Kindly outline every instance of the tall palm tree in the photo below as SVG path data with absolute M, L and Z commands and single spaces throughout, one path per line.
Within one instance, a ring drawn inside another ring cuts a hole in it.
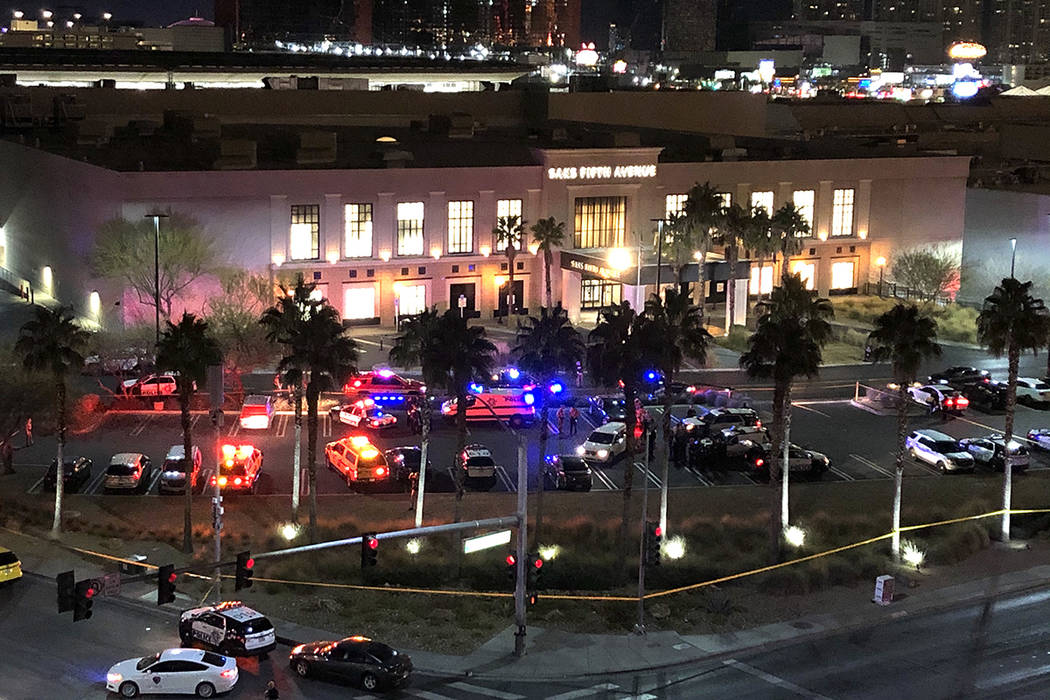
M 167 320 L 165 329 L 157 346 L 157 368 L 175 373 L 180 408 L 184 455 L 183 464 L 186 476 L 184 483 L 184 528 L 183 551 L 189 553 L 193 552 L 191 511 L 192 507 L 192 436 L 190 412 L 190 403 L 197 384 L 203 385 L 206 380 L 208 367 L 222 363 L 222 354 L 217 342 L 210 333 L 206 322 L 192 314 L 185 313 L 176 325 Z
M 280 334 L 278 341 L 285 346 L 285 353 L 277 365 L 278 373 L 286 374 L 304 370 L 306 378 L 305 396 L 307 409 L 307 465 L 310 497 L 309 506 L 309 529 L 311 541 L 316 537 L 316 471 L 318 407 L 321 392 L 341 386 L 347 376 L 355 372 L 358 355 L 357 343 L 347 335 L 337 312 L 327 301 L 313 293 L 313 285 L 306 284 L 300 275 L 291 294 L 286 293 L 279 298 L 276 305 L 265 311 L 261 320 L 264 325 Z M 284 318 L 294 318 L 297 310 L 299 314 L 297 322 L 286 328 L 281 325 Z
M 781 256 L 781 267 L 780 274 L 781 278 L 789 273 L 789 262 L 791 257 L 799 254 L 804 248 L 803 238 L 810 234 L 810 225 L 797 207 L 791 202 L 787 202 L 772 214 L 770 221 L 774 240 L 777 245 L 777 250 Z
M 991 294 L 984 301 L 983 307 L 977 319 L 977 333 L 979 341 L 996 357 L 1008 356 L 1008 385 L 1004 434 L 1004 443 L 1007 447 L 1004 459 L 1002 537 L 1003 541 L 1008 541 L 1010 536 L 1010 516 L 1012 481 L 1012 466 L 1009 445 L 1013 435 L 1017 380 L 1021 353 L 1027 350 L 1035 351 L 1045 346 L 1050 336 L 1050 317 L 1042 299 L 1036 299 L 1031 295 L 1032 281 L 1020 282 L 1013 278 L 1004 278 Z
M 688 291 L 668 290 L 663 299 L 654 293 L 647 302 L 644 317 L 645 331 L 643 337 L 649 345 L 648 355 L 656 358 L 665 378 L 664 407 L 662 424 L 664 441 L 660 515 L 660 527 L 667 533 L 667 488 L 671 447 L 671 409 L 673 401 L 670 385 L 674 383 L 686 357 L 702 365 L 706 364 L 708 347 L 712 339 L 705 327 L 698 307 L 694 305 Z
M 511 298 L 514 294 L 515 261 L 518 254 L 521 250 L 523 227 L 525 222 L 516 215 L 505 217 L 498 217 L 496 225 L 492 232 L 496 239 L 497 249 L 502 248 L 508 261 L 507 302 L 507 316 L 515 314 Z M 503 320 L 501 316 L 498 320 L 501 324 Z M 515 300 L 515 303 L 519 303 L 523 300 Z
M 546 308 L 552 308 L 551 273 L 553 262 L 553 249 L 564 247 L 565 223 L 556 221 L 555 217 L 542 218 L 530 227 L 533 237 L 533 242 L 538 246 L 538 250 L 543 252 L 545 275 Z
M 832 335 L 829 321 L 834 315 L 833 307 L 827 299 L 813 299 L 798 274 L 783 276 L 781 285 L 773 290 L 769 301 L 760 305 L 761 312 L 755 333 L 749 338 L 748 350 L 740 356 L 740 364 L 750 377 L 771 378 L 774 384 L 773 407 L 773 444 L 779 448 L 783 463 L 778 467 L 776 459 L 770 459 L 770 479 L 774 497 L 770 524 L 771 556 L 778 560 L 781 552 L 781 533 L 789 522 L 788 498 L 789 486 L 788 454 L 790 442 L 791 394 L 792 383 L 796 377 L 817 375 L 822 357 L 822 349 Z M 780 479 L 780 493 L 775 489 Z
M 541 307 L 539 317 L 530 316 L 525 322 L 518 325 L 517 344 L 512 351 L 518 356 L 518 364 L 529 373 L 541 380 L 542 386 L 547 387 L 556 377 L 558 372 L 569 372 L 575 369 L 576 363 L 583 360 L 585 348 L 582 338 L 569 321 L 567 312 L 560 303 L 554 308 Z M 540 449 L 539 465 L 537 470 L 539 480 L 533 545 L 539 546 L 543 512 L 543 467 L 546 455 L 549 427 L 549 414 L 550 396 L 543 395 L 541 410 Z
M 681 289 L 683 285 L 682 279 L 686 267 L 694 262 L 696 249 L 693 233 L 687 218 L 684 214 L 672 214 L 665 222 L 662 228 L 662 232 L 664 239 L 662 246 L 662 257 L 671 266 L 675 288 Z M 654 238 L 654 250 L 659 246 L 659 239 Z M 660 236 L 660 228 L 655 235 Z
M 619 304 L 603 308 L 599 313 L 598 324 L 588 335 L 588 364 L 592 373 L 599 382 L 607 386 L 621 385 L 625 403 L 625 419 L 627 440 L 624 465 L 623 510 L 617 545 L 617 571 L 620 576 L 626 575 L 627 535 L 629 519 L 629 509 L 633 479 L 634 456 L 638 450 L 636 434 L 637 416 L 635 409 L 638 382 L 643 373 L 655 363 L 651 353 L 652 345 L 645 337 L 645 321 L 630 305 L 626 300 Z
M 773 237 L 771 217 L 763 207 L 753 207 L 750 211 L 749 225 L 746 229 L 742 246 L 748 250 L 751 257 L 758 259 L 759 281 L 758 288 L 755 292 L 759 299 L 763 298 L 761 280 L 765 259 L 774 255 L 779 249 L 779 241 Z
M 895 561 L 900 559 L 900 517 L 908 406 L 907 388 L 915 379 L 920 366 L 925 359 L 939 356 L 942 350 L 936 341 L 937 325 L 934 319 L 914 305 L 901 302 L 874 320 L 874 328 L 868 336 L 868 342 L 872 349 L 872 361 L 891 361 L 897 392 L 897 431 L 895 489 L 894 494 L 891 550 Z
M 691 242 L 695 247 L 695 252 L 698 268 L 698 281 L 696 290 L 701 317 L 704 315 L 704 303 L 706 299 L 705 284 L 705 270 L 707 255 L 722 220 L 723 208 L 723 200 L 717 189 L 708 182 L 702 185 L 696 184 L 689 190 L 684 207 L 684 213 L 690 234 Z
M 53 310 L 38 305 L 34 310 L 34 316 L 21 327 L 19 336 L 15 344 L 15 352 L 22 360 L 23 368 L 33 372 L 49 373 L 55 383 L 58 428 L 56 457 L 57 473 L 55 492 L 55 508 L 51 536 L 55 538 L 59 537 L 62 529 L 62 516 L 64 453 L 66 428 L 67 376 L 83 367 L 84 361 L 82 353 L 87 344 L 90 335 L 74 320 L 71 309 L 63 307 Z
M 725 256 L 728 267 L 728 275 L 726 291 L 727 295 L 727 311 L 726 332 L 728 333 L 731 329 L 735 315 L 736 298 L 735 291 L 737 277 L 736 270 L 739 260 L 740 248 L 748 243 L 748 235 L 753 225 L 749 211 L 736 204 L 732 204 L 723 210 L 722 224 L 718 233 L 718 242 L 725 247 Z

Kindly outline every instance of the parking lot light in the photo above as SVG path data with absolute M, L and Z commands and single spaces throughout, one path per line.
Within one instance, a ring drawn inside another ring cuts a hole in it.
M 663 545 L 663 554 L 669 559 L 674 560 L 678 560 L 684 557 L 686 549 L 686 545 L 684 537 L 677 535 L 667 539 Z
M 405 547 L 409 554 L 416 555 L 420 553 L 421 549 L 422 543 L 420 539 L 414 538 L 407 541 Z
M 296 523 L 289 522 L 283 524 L 278 527 L 279 534 L 287 540 L 289 541 L 293 540 L 300 535 L 302 530 L 301 526 Z
M 906 540 L 901 543 L 902 558 L 908 564 L 913 566 L 918 570 L 925 560 L 925 552 L 914 543 Z
M 561 548 L 557 545 L 541 545 L 538 550 L 540 557 L 546 561 L 552 561 L 560 554 Z
M 801 547 L 804 543 L 806 535 L 805 531 L 801 527 L 794 525 L 790 525 L 784 529 L 784 536 L 787 543 L 796 548 Z

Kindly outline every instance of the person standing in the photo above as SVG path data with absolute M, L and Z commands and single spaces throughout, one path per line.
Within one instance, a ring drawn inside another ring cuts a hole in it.
M 274 680 L 270 680 L 267 684 L 264 694 L 264 700 L 279 700 L 279 692 L 277 688 Z
M 557 425 L 557 429 L 560 439 L 563 435 L 565 415 L 565 410 L 564 405 L 559 407 L 558 411 L 556 413 Z
M 570 436 L 575 436 L 577 433 L 578 427 L 578 422 L 580 414 L 576 406 L 571 406 L 569 413 L 569 422 Z
M 31 417 L 26 419 L 25 428 L 25 447 L 29 447 L 33 445 L 33 430 L 32 421 Z
M 575 364 L 576 368 L 576 387 L 582 387 L 583 383 L 583 367 L 581 361 L 577 360 Z
M 410 490 L 410 497 L 408 509 L 409 511 L 413 511 L 415 509 L 418 495 L 418 491 L 419 471 L 411 471 L 408 475 Z

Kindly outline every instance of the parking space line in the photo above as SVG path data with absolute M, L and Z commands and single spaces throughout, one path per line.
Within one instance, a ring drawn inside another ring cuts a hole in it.
M 468 693 L 495 698 L 498 700 L 522 700 L 525 696 L 487 688 L 466 683 L 458 680 L 457 682 L 449 683 L 448 687 L 464 691 Z
M 593 472 L 608 490 L 616 490 L 618 488 L 613 480 L 599 467 L 595 465 L 591 465 L 592 472 Z
M 140 435 L 146 428 L 152 420 L 152 415 L 146 415 L 132 430 L 129 435 L 135 436 Z
M 851 452 L 850 457 L 864 465 L 888 477 L 892 478 L 893 474 L 872 461 Z
M 191 418 L 191 430 L 196 428 L 198 421 L 200 420 L 201 414 L 194 414 Z
M 159 482 L 162 473 L 160 469 L 155 469 L 150 482 L 145 492 L 147 494 L 152 492 L 155 488 Z
M 801 403 L 792 402 L 792 406 L 810 412 L 829 418 L 832 416 L 824 412 Z
M 208 492 L 208 488 L 211 484 L 210 483 L 211 476 L 213 473 L 213 468 L 202 468 L 200 475 L 200 491 L 202 494 Z
M 106 471 L 102 470 L 98 475 L 91 480 L 87 486 L 81 493 L 88 494 L 96 493 L 100 489 L 106 475 Z
M 409 694 L 423 699 L 424 700 L 455 700 L 447 696 L 425 690 L 409 689 L 405 691 Z
M 322 415 L 322 437 L 331 437 L 333 427 L 331 417 L 330 415 Z
M 799 686 L 785 679 L 731 658 L 723 661 L 724 665 L 757 678 L 773 686 L 778 687 L 799 696 L 816 700 L 831 700 L 828 697 Z
M 829 471 L 843 479 L 849 481 L 854 481 L 856 478 L 834 467 L 829 467 Z
M 285 437 L 289 421 L 288 416 L 284 415 L 279 415 L 277 418 L 277 425 L 275 433 L 276 437 Z
M 499 465 L 497 465 L 495 470 L 499 479 L 503 482 L 508 492 L 513 492 L 517 490 L 512 483 L 504 467 Z
M 698 470 L 691 466 L 687 466 L 686 470 L 696 478 L 699 482 L 705 486 L 712 486 L 712 483 L 702 476 Z
M 660 480 L 655 474 L 641 463 L 635 462 L 634 466 L 647 477 L 651 483 L 657 487 L 660 487 L 662 482 Z
M 590 698 L 596 696 L 600 693 L 604 695 L 606 691 L 613 691 L 619 689 L 618 685 L 611 683 L 602 683 L 587 688 L 569 691 L 555 695 L 546 697 L 546 700 L 576 700 L 582 698 Z
M 240 427 L 240 420 L 232 420 L 226 432 L 226 437 L 234 437 L 238 434 Z

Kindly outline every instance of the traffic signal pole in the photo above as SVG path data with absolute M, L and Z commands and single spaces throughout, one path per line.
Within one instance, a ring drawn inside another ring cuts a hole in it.
M 644 465 L 642 499 L 640 526 L 639 562 L 638 567 L 638 622 L 634 631 L 642 635 L 646 634 L 645 623 L 645 609 L 644 605 L 645 583 L 645 550 L 647 527 L 647 505 L 649 474 L 649 446 L 652 434 L 646 429 L 644 444 Z
M 515 605 L 515 619 L 516 625 L 514 655 L 519 658 L 525 655 L 526 629 L 526 565 L 528 472 L 527 467 L 527 452 L 524 435 L 518 433 L 517 494 L 517 508 L 518 530 L 516 557 L 516 571 L 514 601 Z M 540 488 L 544 487 L 541 479 Z

